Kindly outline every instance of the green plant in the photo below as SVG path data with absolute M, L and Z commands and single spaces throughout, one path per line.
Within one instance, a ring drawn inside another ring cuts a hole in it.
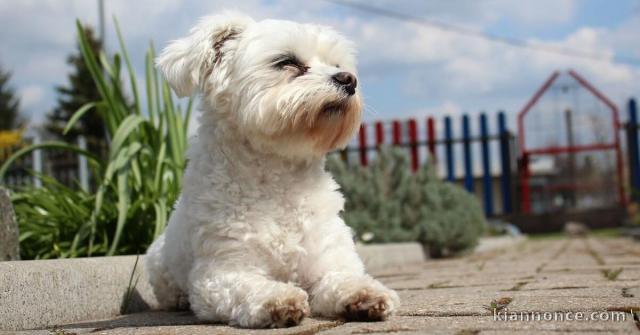
M 138 283 L 140 278 L 140 274 L 136 272 L 138 268 L 139 260 L 139 255 L 136 255 L 135 261 L 130 277 L 127 289 L 121 305 L 120 313 L 125 314 L 129 313 L 133 297 L 136 291 L 136 287 Z
M 121 51 L 109 59 L 105 54 L 95 55 L 90 47 L 82 25 L 77 21 L 77 31 L 82 55 L 100 94 L 100 100 L 83 105 L 70 119 L 63 131 L 68 132 L 88 111 L 95 109 L 103 120 L 110 140 L 108 156 L 102 159 L 84 150 L 64 142 L 47 142 L 27 147 L 17 152 L 0 168 L 0 180 L 14 160 L 37 149 L 55 149 L 70 150 L 87 157 L 92 171 L 98 182 L 91 193 L 62 185 L 48 178 L 43 178 L 45 187 L 40 189 L 30 188 L 18 190 L 13 198 L 21 231 L 21 250 L 26 258 L 74 257 L 98 255 L 133 254 L 142 252 L 164 229 L 171 206 L 178 197 L 184 168 L 188 125 L 192 104 L 190 99 L 185 109 L 173 101 L 169 86 L 158 75 L 153 65 L 154 53 L 152 44 L 146 54 L 146 90 L 147 106 L 144 114 L 136 76 L 116 20 L 115 23 Z M 130 92 L 126 91 L 121 81 L 122 59 L 127 69 Z M 127 92 L 133 97 L 127 99 Z
M 379 150 L 376 160 L 369 167 L 350 166 L 335 156 L 328 160 L 327 169 L 332 172 L 347 199 L 343 217 L 346 223 L 354 229 L 359 240 L 367 242 L 419 241 L 426 247 L 432 256 L 438 257 L 461 252 L 474 246 L 484 230 L 486 220 L 478 200 L 459 186 L 445 182 L 438 178 L 432 166 L 426 165 L 415 173 L 410 172 L 408 155 L 403 149 L 384 147 Z
M 601 270 L 602 273 L 605 278 L 611 281 L 615 281 L 622 272 L 623 270 L 623 268 L 620 268 L 616 269 L 605 269 Z
M 503 297 L 503 298 L 492 300 L 489 305 L 484 305 L 483 307 L 488 310 L 493 312 L 497 311 L 501 311 L 505 309 L 513 300 L 511 297 Z

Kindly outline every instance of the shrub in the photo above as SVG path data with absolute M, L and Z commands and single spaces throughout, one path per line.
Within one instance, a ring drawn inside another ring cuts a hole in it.
M 438 257 L 458 253 L 475 246 L 484 229 L 486 221 L 479 202 L 474 196 L 459 186 L 442 181 L 437 177 L 433 167 L 427 164 L 414 174 L 410 171 L 408 156 L 403 149 L 384 147 L 378 152 L 378 157 L 369 167 L 349 166 L 336 156 L 329 157 L 326 168 L 332 172 L 341 187 L 346 199 L 345 211 L 342 215 L 346 223 L 353 228 L 359 240 L 365 242 L 388 242 L 419 241 L 433 257 Z
M 70 150 L 87 157 L 93 174 L 98 181 L 91 192 L 65 186 L 50 178 L 43 177 L 43 188 L 26 188 L 18 190 L 12 197 L 21 231 L 21 251 L 23 259 L 90 256 L 141 253 L 164 230 L 171 207 L 179 195 L 184 166 L 188 124 L 191 110 L 191 99 L 184 110 L 174 102 L 168 85 L 158 75 L 153 65 L 154 51 L 151 45 L 146 55 L 146 112 L 141 104 L 136 76 L 116 22 L 116 28 L 122 54 L 117 53 L 109 60 L 104 54 L 95 55 L 90 48 L 82 27 L 78 21 L 77 28 L 82 54 L 100 93 L 101 100 L 86 104 L 77 111 L 65 128 L 67 132 L 89 110 L 95 108 L 103 119 L 110 140 L 108 156 L 104 159 L 82 149 L 63 142 L 48 142 L 21 149 L 0 168 L 0 181 L 12 161 L 37 149 L 57 149 Z M 121 81 L 122 58 L 126 65 L 132 98 L 127 98 L 127 93 Z

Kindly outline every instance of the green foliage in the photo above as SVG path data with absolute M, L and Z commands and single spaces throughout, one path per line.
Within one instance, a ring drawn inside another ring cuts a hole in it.
M 63 136 L 63 130 L 73 116 L 82 106 L 100 100 L 101 96 L 96 84 L 93 79 L 92 74 L 83 57 L 81 45 L 77 44 L 78 51 L 67 58 L 67 63 L 72 66 L 72 71 L 68 76 L 69 85 L 55 87 L 58 94 L 57 106 L 47 117 L 46 129 L 56 136 L 74 142 L 79 135 L 83 135 L 93 144 L 106 142 L 104 120 L 96 109 L 90 109 L 76 122 L 74 126 L 68 129 Z M 93 29 L 84 26 L 83 31 L 85 38 L 85 47 L 95 55 L 99 55 L 102 51 L 102 43 L 94 35 Z M 104 71 L 101 64 L 98 64 L 100 71 Z
M 63 257 L 67 256 L 80 225 L 84 222 L 90 222 L 95 197 L 81 190 L 73 190 L 46 176 L 42 176 L 43 188 L 30 187 L 14 194 L 12 199 L 20 226 L 21 259 L 43 259 Z M 117 211 L 113 204 L 107 203 L 101 210 L 101 218 L 96 222 L 100 225 L 96 231 L 104 231 L 103 224 L 116 217 Z M 84 244 L 76 248 L 77 255 L 89 255 L 88 245 Z M 93 251 L 94 254 L 106 254 L 107 248 L 103 245 L 96 245 Z
M 173 101 L 169 86 L 158 75 L 153 65 L 154 51 L 151 45 L 146 55 L 146 79 L 147 113 L 143 114 L 136 77 L 118 28 L 117 32 L 120 42 L 121 54 L 116 54 L 110 60 L 103 54 L 95 55 L 79 21 L 77 27 L 82 55 L 99 93 L 99 100 L 84 105 L 71 117 L 63 132 L 69 131 L 84 114 L 94 109 L 101 118 L 110 139 L 108 155 L 103 158 L 71 145 L 59 142 L 48 142 L 20 150 L 0 168 L 0 180 L 13 161 L 37 148 L 44 149 L 52 148 L 70 150 L 87 157 L 94 175 L 98 181 L 92 192 L 80 191 L 58 183 L 50 178 L 43 178 L 43 189 L 28 188 L 16 191 L 13 199 L 21 231 L 21 249 L 23 259 L 38 258 L 71 257 L 141 253 L 164 230 L 171 207 L 179 195 L 184 167 L 188 125 L 191 109 L 191 99 L 185 109 Z M 120 78 L 123 58 L 126 66 L 133 101 L 128 101 Z
M 0 131 L 5 130 L 10 130 L 19 128 L 22 125 L 23 121 L 19 114 L 19 98 L 17 97 L 13 88 L 9 86 L 9 81 L 11 77 L 11 73 L 3 71 L 0 67 Z
M 347 200 L 343 217 L 348 225 L 354 229 L 359 240 L 366 242 L 385 242 L 418 241 L 428 248 L 429 252 L 436 257 L 457 253 L 475 246 L 484 229 L 486 221 L 478 200 L 459 186 L 441 181 L 436 175 L 433 167 L 426 165 L 414 174 L 410 171 L 408 155 L 401 149 L 383 147 L 378 153 L 378 157 L 369 167 L 349 166 L 335 156 L 330 157 L 327 163 L 327 169 L 333 173 Z

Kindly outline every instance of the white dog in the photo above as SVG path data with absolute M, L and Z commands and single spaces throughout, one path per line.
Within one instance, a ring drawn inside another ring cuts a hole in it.
M 188 37 L 170 43 L 156 62 L 176 94 L 183 96 L 200 93 L 202 114 L 197 138 L 191 143 L 182 194 L 165 232 L 149 248 L 145 264 L 157 298 L 164 307 L 176 307 L 182 297 L 187 297 L 192 310 L 202 320 L 224 322 L 243 327 L 280 327 L 296 325 L 308 314 L 351 320 L 384 320 L 400 305 L 397 294 L 366 274 L 355 249 L 351 231 L 338 216 L 344 202 L 337 185 L 324 169 L 325 153 L 343 147 L 360 126 L 361 98 L 358 91 L 352 44 L 330 28 L 275 20 L 256 21 L 236 13 L 223 13 L 204 19 L 192 29 Z

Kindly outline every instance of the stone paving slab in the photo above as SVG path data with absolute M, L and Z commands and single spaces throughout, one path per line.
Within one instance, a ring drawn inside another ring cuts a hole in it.
M 620 280 L 620 279 L 612 281 L 606 279 L 601 275 L 590 274 L 583 277 L 576 275 L 550 277 L 542 278 L 528 285 L 527 288 L 532 289 L 556 289 L 576 287 L 631 287 L 640 285 L 640 279 Z
M 548 331 L 556 333 L 560 332 L 568 332 L 579 333 L 590 331 L 602 334 L 603 332 L 612 333 L 631 333 L 636 330 L 632 320 L 628 319 L 623 322 L 565 322 L 553 321 L 545 322 L 525 321 L 517 322 L 495 321 L 493 316 L 460 316 L 456 317 L 398 317 L 384 323 L 349 323 L 321 332 L 322 335 L 341 334 L 387 334 L 391 333 L 412 334 L 483 334 L 501 330 L 504 334 L 516 331 L 538 334 L 538 331 Z
M 83 328 L 53 329 L 49 331 L 41 331 L 36 335 L 70 335 L 74 334 L 119 335 L 155 335 L 159 334 L 194 335 L 216 334 L 225 335 L 248 334 L 263 334 L 268 335 L 275 334 L 298 335 L 318 334 L 325 335 L 354 334 L 450 334 L 454 335 L 477 334 L 557 334 L 561 333 L 600 334 L 633 334 L 638 332 L 633 320 L 629 318 L 621 322 L 587 321 L 503 321 L 497 317 L 490 316 L 422 317 L 412 317 L 398 316 L 386 322 L 368 323 L 359 322 L 347 323 L 336 321 L 329 321 L 307 320 L 297 327 L 285 329 L 253 330 L 239 329 L 220 325 L 204 324 L 170 325 L 147 325 L 134 323 L 111 329 L 91 328 Z M 148 312 L 147 316 L 157 319 L 168 315 L 156 315 Z M 20 332 L 15 335 L 31 335 L 37 333 L 31 332 Z M 182 321 L 169 317 L 166 321 L 171 322 Z
M 403 280 L 399 281 L 385 282 L 388 286 L 397 290 L 420 290 L 445 288 L 468 287 L 480 287 L 500 285 L 503 289 L 507 289 L 513 286 L 514 279 L 497 279 L 493 280 L 485 278 L 470 278 L 466 280 L 462 277 L 450 278 L 452 277 L 445 278 L 439 277 L 441 278 L 416 278 Z
M 305 319 L 302 324 L 294 328 L 282 329 L 254 330 L 243 329 L 217 324 L 207 324 L 197 320 L 191 312 L 161 312 L 157 311 L 131 314 L 108 320 L 70 324 L 62 327 L 54 327 L 44 330 L 21 331 L 0 333 L 0 334 L 33 335 L 76 335 L 87 334 L 98 335 L 103 334 L 110 335 L 133 334 L 137 335 L 148 334 L 183 334 L 187 335 L 208 334 L 235 335 L 240 334 L 295 334 L 306 333 L 311 334 L 342 324 L 338 321 L 330 320 Z
M 129 335 L 165 334 L 185 335 L 196 334 L 322 334 L 449 334 L 458 335 L 481 334 L 549 334 L 569 333 L 590 334 L 640 334 L 640 321 L 635 321 L 630 311 L 640 312 L 640 267 L 634 264 L 628 265 L 616 261 L 631 256 L 626 252 L 620 252 L 620 246 L 632 251 L 637 249 L 636 244 L 625 239 L 588 239 L 529 241 L 507 249 L 443 260 L 432 260 L 411 266 L 389 267 L 377 270 L 373 274 L 392 287 L 397 289 L 402 301 L 398 314 L 386 322 L 366 323 L 346 323 L 339 321 L 308 318 L 298 327 L 274 330 L 246 330 L 221 325 L 201 324 L 189 313 L 151 312 L 127 315 L 111 320 L 70 324 L 57 328 L 58 333 L 48 330 L 17 333 L 22 335 L 43 334 L 67 335 L 78 334 Z M 624 321 L 543 321 L 521 321 L 497 319 L 492 309 L 498 300 L 505 302 L 507 297 L 511 300 L 502 306 L 502 313 L 524 312 L 553 317 L 554 313 L 578 312 L 585 313 L 619 313 L 616 317 L 624 316 Z M 614 280 L 606 278 L 602 270 L 624 269 Z
M 38 328 L 90 319 L 110 318 L 119 315 L 124 307 L 130 312 L 137 312 L 152 309 L 158 305 L 143 269 L 143 256 L 106 257 L 8 262 L 0 262 L 0 329 L 16 330 Z M 413 264 L 423 264 L 425 259 L 422 247 L 416 243 L 399 243 L 380 245 L 358 245 L 357 250 L 367 268 L 373 270 L 384 269 L 390 271 Z M 129 282 L 132 277 L 139 279 L 135 288 L 128 294 Z M 129 297 L 129 304 L 123 303 Z

